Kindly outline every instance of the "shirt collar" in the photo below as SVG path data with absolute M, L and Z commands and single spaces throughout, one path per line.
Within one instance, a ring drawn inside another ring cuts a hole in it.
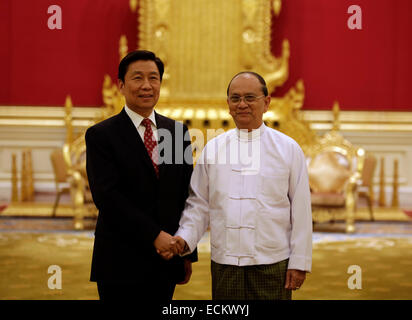
M 264 132 L 266 127 L 263 121 L 262 124 L 260 127 L 249 132 L 245 129 L 240 129 L 236 128 L 236 133 L 238 138 L 243 141 L 250 140 L 254 140 L 260 138 L 261 136 Z
M 126 105 L 125 106 L 125 110 L 128 115 L 129 116 L 136 127 L 137 128 L 140 126 L 142 121 L 143 121 L 144 117 L 142 117 L 142 116 L 131 109 Z M 155 127 L 157 127 L 156 123 L 154 110 L 152 110 L 152 112 L 149 116 L 148 118 L 152 123 Z

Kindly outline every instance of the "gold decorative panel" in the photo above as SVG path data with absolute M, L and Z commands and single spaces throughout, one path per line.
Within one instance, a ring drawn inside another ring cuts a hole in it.
M 163 60 L 165 67 L 159 102 L 156 107 L 156 112 L 185 123 L 191 129 L 198 129 L 203 133 L 204 141 L 195 138 L 194 148 L 201 150 L 206 142 L 218 134 L 236 126 L 229 114 L 226 102 L 226 89 L 231 78 L 238 72 L 247 70 L 257 72 L 265 78 L 270 94 L 287 80 L 289 64 L 289 42 L 285 39 L 282 44 L 282 52 L 280 57 L 274 57 L 271 52 L 272 15 L 279 16 L 281 8 L 281 0 L 144 0 L 140 0 L 138 18 L 139 48 L 153 51 Z M 268 112 L 264 114 L 264 120 L 267 125 L 285 133 L 295 139 L 305 150 L 317 140 L 316 133 L 311 130 L 307 122 L 303 120 L 301 112 L 305 94 L 303 80 L 299 80 L 283 97 L 273 98 Z M 119 112 L 123 108 L 124 100 L 116 84 L 113 84 L 110 77 L 106 74 L 102 90 L 104 106 L 101 117 L 103 119 Z M 119 51 L 120 59 L 128 51 L 127 42 L 123 35 L 119 42 Z M 130 1 L 131 11 L 135 10 L 137 1 Z M 215 134 L 211 134 L 209 129 L 218 130 Z M 191 135 L 197 133 L 191 130 Z
M 252 70 L 261 74 L 267 82 L 269 91 L 273 92 L 276 87 L 282 85 L 288 78 L 289 41 L 284 40 L 281 58 L 275 58 L 271 53 L 270 49 L 272 12 L 279 13 L 279 1 L 257 0 L 181 0 L 177 1 L 167 0 L 141 0 L 139 15 L 139 48 L 154 51 L 165 62 L 165 75 L 161 95 L 162 99 L 174 102 L 224 101 L 227 85 L 234 74 L 246 70 Z

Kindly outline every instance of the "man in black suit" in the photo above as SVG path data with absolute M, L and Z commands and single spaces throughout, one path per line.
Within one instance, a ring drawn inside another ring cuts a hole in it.
M 168 300 L 172 299 L 176 283 L 188 282 L 191 274 L 191 263 L 197 260 L 197 253 L 185 258 L 166 253 L 178 251 L 172 235 L 178 230 L 179 221 L 188 193 L 188 187 L 193 168 L 191 156 L 190 137 L 186 126 L 153 111 L 158 100 L 164 67 L 162 62 L 153 52 L 140 50 L 129 53 L 119 64 L 118 80 L 121 93 L 125 96 L 126 104 L 120 113 L 89 128 L 86 133 L 87 159 L 87 173 L 94 202 L 99 211 L 96 228 L 90 281 L 96 281 L 100 298 L 104 300 L 121 299 Z M 165 157 L 161 162 L 162 152 Z M 164 149 L 159 148 L 163 143 Z M 163 137 L 166 141 L 159 141 Z

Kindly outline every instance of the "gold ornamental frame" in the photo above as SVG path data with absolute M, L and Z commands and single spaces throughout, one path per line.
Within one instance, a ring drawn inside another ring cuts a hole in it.
M 138 49 L 145 49 L 153 51 L 164 61 L 165 68 L 160 97 L 155 111 L 184 123 L 191 129 L 200 129 L 206 139 L 199 145 L 203 146 L 213 136 L 206 133 L 207 129 L 224 130 L 236 127 L 229 113 L 226 100 L 226 88 L 232 76 L 241 71 L 253 71 L 262 75 L 266 81 L 270 95 L 289 78 L 289 40 L 283 39 L 281 57 L 274 57 L 271 52 L 272 16 L 278 17 L 281 10 L 282 0 L 181 0 L 177 1 L 167 0 L 132 0 L 129 5 L 132 11 L 138 10 Z M 264 115 L 265 124 L 293 137 L 305 151 L 307 146 L 317 142 L 317 136 L 299 112 L 303 105 L 305 93 L 303 80 L 301 78 L 283 97 L 273 98 L 268 111 Z M 102 93 L 105 107 L 102 111 L 102 119 L 117 113 L 123 108 L 124 100 L 117 87 L 112 81 L 109 75 L 105 75 Z M 119 42 L 119 51 L 120 59 L 128 53 L 127 41 L 123 35 Z
M 270 51 L 272 11 L 277 16 L 280 11 L 280 0 L 275 1 L 261 0 L 181 0 L 177 1 L 167 0 L 140 0 L 138 17 L 139 25 L 138 32 L 139 48 L 153 51 L 165 62 L 165 72 L 161 95 L 162 102 L 172 102 L 185 103 L 202 102 L 211 103 L 225 100 L 225 88 L 234 74 L 246 70 L 252 70 L 261 74 L 267 82 L 270 94 L 288 79 L 289 57 L 290 53 L 288 40 L 283 40 L 281 58 L 275 58 Z

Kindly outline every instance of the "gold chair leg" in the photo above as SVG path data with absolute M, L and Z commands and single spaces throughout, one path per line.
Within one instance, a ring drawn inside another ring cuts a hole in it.
M 353 233 L 355 232 L 355 228 L 354 221 L 353 217 L 349 217 L 349 215 L 346 222 L 346 227 L 345 229 L 346 233 Z
M 345 230 L 347 234 L 348 233 L 354 233 L 355 231 L 355 212 L 354 208 L 349 208 L 351 207 L 347 208 L 346 226 Z
M 84 182 L 81 176 L 77 171 L 73 176 L 73 181 L 71 191 L 74 216 L 74 228 L 77 230 L 82 230 L 84 227 L 83 220 L 85 208 L 84 203 L 84 193 L 85 187 Z
M 373 205 L 372 201 L 370 197 L 367 197 L 368 207 L 371 219 L 371 221 L 374 221 L 373 206 Z
M 356 199 L 354 192 L 354 184 L 348 184 L 347 193 L 345 202 L 346 206 L 346 233 L 354 233 L 355 231 L 355 219 L 356 203 L 355 199 Z
M 61 192 L 57 192 L 56 198 L 54 204 L 52 213 L 52 217 L 55 217 L 56 215 L 56 213 L 59 202 L 61 194 Z
M 83 230 L 84 228 L 84 223 L 83 219 L 84 215 L 84 208 L 82 207 L 78 208 L 75 208 L 74 213 L 74 229 L 77 230 Z

